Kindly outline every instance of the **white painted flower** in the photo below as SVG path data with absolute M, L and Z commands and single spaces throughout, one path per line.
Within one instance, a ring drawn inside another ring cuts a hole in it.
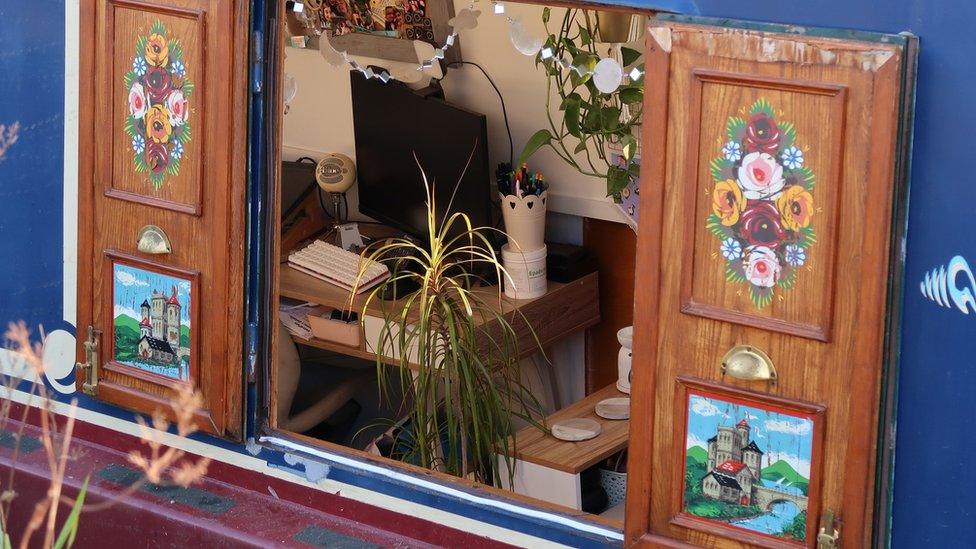
M 130 111 L 131 115 L 137 119 L 141 119 L 146 113 L 148 109 L 148 100 L 143 86 L 140 82 L 135 82 L 130 89 L 129 98 L 128 96 Z
M 791 146 L 782 153 L 781 156 L 784 166 L 792 170 L 797 169 L 802 167 L 804 162 L 804 158 L 802 150 L 794 146 Z
M 185 98 L 182 90 L 173 90 L 168 96 L 166 101 L 169 114 L 169 121 L 172 126 L 182 126 L 187 120 L 189 115 L 188 102 Z
M 740 259 L 742 256 L 742 244 L 736 239 L 731 237 L 723 241 L 720 247 L 720 250 L 724 258 L 729 261 L 734 261 Z
M 783 189 L 785 182 L 782 176 L 783 169 L 770 154 L 754 152 L 745 156 L 741 165 L 738 170 L 738 180 L 743 190 L 744 197 L 751 200 L 774 200 Z
M 728 160 L 732 162 L 736 162 L 740 159 L 742 155 L 742 151 L 741 146 L 738 142 L 733 141 L 729 141 L 724 145 L 722 150 L 724 157 Z
M 782 268 L 774 251 L 768 247 L 762 246 L 754 246 L 747 249 L 747 257 L 745 263 L 744 273 L 749 282 L 757 287 L 770 288 L 774 286 L 779 278 Z
M 788 245 L 785 249 L 785 260 L 791 267 L 800 267 L 804 265 L 806 260 L 806 254 L 805 249 L 797 245 Z

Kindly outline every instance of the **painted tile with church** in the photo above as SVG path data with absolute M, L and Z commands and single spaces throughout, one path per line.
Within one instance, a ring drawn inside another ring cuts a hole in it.
M 731 398 L 690 390 L 687 397 L 687 429 L 685 439 L 685 468 L 682 509 L 686 514 L 728 527 L 744 529 L 783 540 L 805 541 L 807 527 L 811 464 L 814 445 L 814 420 L 812 416 L 740 401 Z
M 114 357 L 116 362 L 175 380 L 189 380 L 190 340 L 191 280 L 153 272 L 117 263 L 113 267 L 114 311 Z

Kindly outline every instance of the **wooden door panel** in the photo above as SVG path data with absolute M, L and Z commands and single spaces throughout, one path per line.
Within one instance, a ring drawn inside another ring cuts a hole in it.
M 104 151 L 96 167 L 96 180 L 103 182 L 107 196 L 200 215 L 201 210 L 204 160 L 206 156 L 205 114 L 212 110 L 207 104 L 206 37 L 207 11 L 197 6 L 165 6 L 127 0 L 109 0 L 105 4 L 101 59 L 106 61 L 102 69 L 105 78 L 96 82 L 97 96 L 106 99 L 98 105 L 99 126 L 96 132 L 96 149 Z
M 823 510 L 830 509 L 842 517 L 844 539 L 856 547 L 869 538 L 885 315 L 902 48 L 899 42 L 861 42 L 662 21 L 650 23 L 647 110 L 659 117 L 645 126 L 645 150 L 651 158 L 639 233 L 637 270 L 649 274 L 647 288 L 638 287 L 635 298 L 634 417 L 644 417 L 653 435 L 632 440 L 631 462 L 647 469 L 631 471 L 626 528 L 629 542 L 671 539 L 718 547 L 812 545 Z M 748 381 L 722 374 L 725 354 L 741 344 L 767 353 L 778 375 L 776 382 Z M 795 494 L 782 495 L 783 485 L 769 485 L 783 467 L 778 461 L 791 464 Z M 795 514 L 789 525 L 764 520 L 775 503 Z M 745 443 L 756 444 L 751 455 Z
M 244 154 L 246 106 L 246 52 L 234 44 L 246 44 L 246 12 L 241 3 L 230 0 L 100 0 L 86 3 L 82 11 L 83 77 L 93 91 L 81 97 L 79 199 L 79 254 L 92 262 L 79 269 L 79 326 L 90 325 L 101 334 L 101 366 L 96 397 L 143 413 L 164 408 L 178 386 L 191 382 L 204 396 L 204 408 L 197 419 L 201 428 L 213 433 L 238 437 L 241 429 L 244 202 Z M 170 251 L 154 254 L 136 246 L 142 229 L 153 225 L 167 235 Z
M 691 100 L 687 132 L 688 150 L 696 153 L 687 155 L 687 194 L 679 200 L 688 207 L 685 234 L 694 241 L 686 248 L 682 278 L 683 312 L 825 340 L 829 338 L 836 225 L 830 214 L 837 211 L 838 170 L 842 164 L 846 87 L 738 73 L 741 63 L 725 62 L 722 70 L 695 70 L 674 75 L 675 80 L 690 77 Z M 775 114 L 770 118 L 793 131 L 779 137 L 780 145 L 772 156 L 779 157 L 785 139 L 793 140 L 792 170 L 779 165 L 771 176 L 778 180 L 770 190 L 752 188 L 742 191 L 737 181 L 750 178 L 749 169 L 761 174 L 770 160 L 754 140 L 751 152 L 741 144 L 750 120 L 765 116 L 766 108 Z M 770 288 L 747 283 L 747 274 L 762 278 L 748 262 L 750 244 L 758 249 L 775 244 L 778 273 Z M 783 214 L 785 201 L 800 209 L 800 215 Z M 812 150 L 809 144 L 827 144 L 826 150 Z M 732 237 L 738 244 L 727 245 Z M 736 203 L 729 207 L 729 196 Z

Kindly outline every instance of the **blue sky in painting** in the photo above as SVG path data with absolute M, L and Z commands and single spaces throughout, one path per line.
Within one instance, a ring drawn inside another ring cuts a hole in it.
M 184 279 L 151 272 L 121 264 L 115 264 L 113 271 L 114 305 L 113 318 L 121 314 L 125 314 L 137 320 L 141 320 L 140 306 L 143 301 L 149 299 L 154 291 L 158 291 L 170 297 L 173 285 L 177 287 L 177 293 L 181 306 L 181 323 L 189 327 L 190 321 L 190 282 Z
M 714 436 L 719 426 L 733 426 L 741 420 L 746 419 L 752 428 L 750 436 L 765 454 L 762 465 L 766 467 L 780 460 L 786 461 L 799 473 L 809 479 L 813 436 L 813 421 L 807 418 L 769 411 L 754 407 L 703 396 L 692 393 L 689 398 L 687 447 L 700 446 L 707 450 L 707 440 Z

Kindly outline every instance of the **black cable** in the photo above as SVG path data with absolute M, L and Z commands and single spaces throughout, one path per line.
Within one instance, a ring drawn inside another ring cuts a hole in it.
M 509 163 L 515 170 L 514 163 L 514 142 L 508 116 L 504 98 L 500 90 L 488 73 L 482 66 L 474 62 L 461 60 L 449 63 L 445 66 L 449 67 L 457 65 L 471 65 L 479 69 L 486 78 L 498 96 L 500 101 L 502 112 L 510 146 L 510 158 Z M 437 81 L 442 81 L 446 75 Z

